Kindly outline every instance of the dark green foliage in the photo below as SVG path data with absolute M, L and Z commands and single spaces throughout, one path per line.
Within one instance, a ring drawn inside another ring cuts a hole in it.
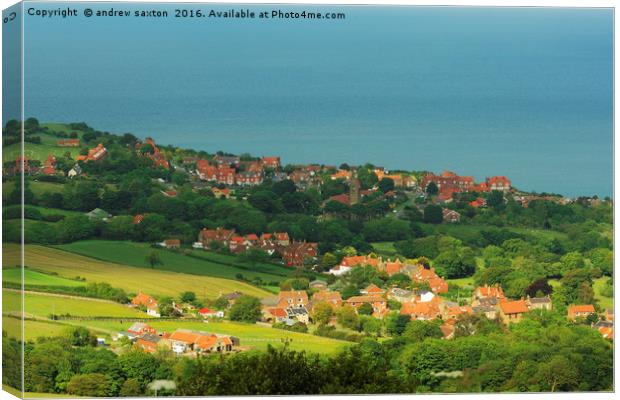
M 236 321 L 249 322 L 253 323 L 259 320 L 261 316 L 261 304 L 259 299 L 248 295 L 243 295 L 236 299 L 234 304 L 232 306 L 228 315 L 231 320 Z

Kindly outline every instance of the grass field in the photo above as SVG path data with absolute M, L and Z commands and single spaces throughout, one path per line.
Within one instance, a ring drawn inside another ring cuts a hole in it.
M 232 322 L 208 322 L 158 321 L 154 319 L 148 323 L 159 331 L 171 332 L 180 328 L 198 330 L 215 333 L 235 336 L 239 338 L 242 346 L 249 346 L 254 349 L 263 350 L 269 345 L 280 346 L 286 338 L 291 340 L 290 345 L 291 349 L 320 353 L 332 353 L 352 343 L 308 334 L 292 332 L 258 325 Z M 112 321 L 65 321 L 68 323 L 77 324 L 91 328 L 96 328 L 108 330 L 110 334 L 120 331 L 124 331 L 132 324 L 128 322 L 123 323 Z
M 394 246 L 393 242 L 374 242 L 376 243 L 371 243 L 372 247 L 373 247 L 374 251 L 380 255 L 387 256 L 392 256 L 396 255 L 397 252 Z
M 146 314 L 138 310 L 118 303 L 103 301 L 98 299 L 78 298 L 65 297 L 58 295 L 46 293 L 33 293 L 29 292 L 24 294 L 24 311 L 26 315 L 31 315 L 45 318 L 52 314 L 60 315 L 69 314 L 73 316 L 100 316 L 117 317 L 140 318 L 149 318 Z M 15 304 L 19 303 L 20 293 L 16 291 L 3 290 L 2 295 L 2 307 L 3 313 L 20 312 L 21 310 L 15 308 Z
M 461 287 L 474 289 L 475 286 L 473 277 L 465 277 L 467 278 L 451 279 L 447 279 L 448 284 L 455 284 Z
M 248 279 L 259 277 L 265 282 L 279 282 L 285 279 L 293 273 L 293 269 L 263 263 L 256 266 L 256 271 L 218 263 L 239 263 L 235 257 L 202 251 L 194 251 L 190 253 L 196 256 L 192 257 L 183 254 L 159 248 L 158 252 L 164 264 L 155 266 L 155 269 L 230 279 L 235 279 L 236 274 L 241 274 Z M 63 245 L 55 246 L 57 248 L 104 261 L 151 269 L 145 259 L 153 250 L 149 244 L 124 241 L 86 240 Z M 247 268 L 251 268 L 248 264 Z
M 601 277 L 593 281 L 593 288 L 595 295 L 595 297 L 602 309 L 608 309 L 614 308 L 614 301 L 613 297 L 607 297 L 602 295 L 601 292 L 602 288 L 605 286 L 608 277 Z
M 43 273 L 31 270 L 32 269 L 24 269 L 24 284 L 27 285 L 52 286 L 58 286 L 71 287 L 84 286 L 86 283 L 76 280 L 63 278 L 58 276 Z M 21 268 L 3 268 L 2 273 L 2 281 L 17 284 L 21 284 Z
M 34 269 L 44 272 L 56 272 L 59 276 L 72 279 L 78 276 L 86 278 L 87 282 L 106 282 L 114 287 L 121 288 L 130 293 L 136 293 L 140 290 L 154 296 L 167 296 L 178 297 L 183 291 L 194 291 L 199 299 L 207 298 L 212 299 L 217 298 L 221 294 L 236 291 L 262 298 L 273 294 L 245 283 L 231 280 L 179 273 L 154 269 L 130 267 L 119 264 L 101 261 L 56 249 L 37 245 L 26 245 L 26 265 Z M 20 265 L 19 252 L 19 246 L 12 244 L 3 244 L 3 260 L 5 266 L 16 266 Z
M 62 394 L 52 393 L 44 393 L 28 392 L 24 392 L 24 399 L 51 398 L 80 398 L 79 396 L 75 396 L 63 393 Z M 2 386 L 2 390 L 15 396 L 21 399 L 22 395 L 20 391 L 7 385 L 3 384 Z
M 64 333 L 69 327 L 61 323 L 41 321 L 25 320 L 24 323 L 24 337 L 26 341 L 31 341 L 43 336 L 45 337 L 58 336 Z M 21 320 L 17 318 L 3 316 L 2 321 L 2 330 L 7 332 L 7 336 L 19 339 L 21 338 Z
M 31 159 L 43 161 L 51 154 L 57 157 L 64 156 L 68 151 L 71 155 L 74 160 L 79 153 L 81 147 L 63 147 L 57 146 L 57 142 L 62 139 L 52 134 L 44 133 L 39 133 L 32 136 L 37 136 L 41 138 L 41 143 L 37 144 L 28 142 L 24 142 L 25 155 Z M 19 142 L 8 146 L 4 146 L 3 151 L 3 156 L 5 161 L 10 160 L 15 160 L 21 153 L 21 146 Z M 42 127 L 46 127 L 53 132 L 63 132 L 67 134 L 74 132 L 78 133 L 78 137 L 83 136 L 81 131 L 69 129 L 66 124 L 48 123 L 50 124 L 41 124 Z
M 479 234 L 480 230 L 489 229 L 489 227 L 487 226 L 452 224 L 431 225 L 427 224 L 421 224 L 421 225 L 425 231 L 434 231 L 456 237 L 457 238 L 469 238 Z M 512 227 L 506 227 L 500 229 L 506 229 L 515 233 L 525 235 L 530 235 L 540 239 L 552 239 L 556 238 L 561 239 L 566 239 L 566 234 L 557 231 L 541 229 L 522 228 Z
M 29 180 L 29 187 L 30 189 L 37 197 L 46 192 L 57 193 L 63 192 L 64 185 L 59 183 L 45 182 L 35 181 Z M 14 182 L 10 181 L 2 182 L 2 186 L 3 198 L 4 198 L 10 194 L 14 187 Z

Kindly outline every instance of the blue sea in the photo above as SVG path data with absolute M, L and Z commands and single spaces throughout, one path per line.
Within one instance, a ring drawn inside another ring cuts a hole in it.
M 234 7 L 258 11 L 275 9 L 344 12 L 345 20 L 310 20 L 174 18 L 175 4 L 153 6 L 97 3 L 87 6 L 95 10 L 167 9 L 170 18 L 162 19 L 81 16 L 86 5 L 72 4 L 81 17 L 63 19 L 25 16 L 25 114 L 46 121 L 84 121 L 99 130 L 153 137 L 159 142 L 206 150 L 281 156 L 284 163 L 357 164 L 367 162 L 393 169 L 441 171 L 447 169 L 481 180 L 490 175 L 506 175 L 520 189 L 560 193 L 568 196 L 613 194 L 612 56 L 613 44 L 613 11 L 609 9 L 482 8 L 255 6 Z M 225 10 L 233 7 L 193 5 L 184 9 Z M 53 9 L 67 4 L 42 3 L 35 8 Z

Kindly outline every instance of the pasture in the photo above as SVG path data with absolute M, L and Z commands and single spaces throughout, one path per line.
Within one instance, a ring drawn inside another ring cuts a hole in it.
M 281 267 L 270 264 L 260 263 L 253 267 L 244 263 L 239 262 L 234 256 L 228 256 L 200 250 L 189 251 L 189 256 L 182 250 L 178 252 L 164 249 L 153 249 L 149 244 L 124 241 L 92 240 L 86 240 L 53 247 L 70 252 L 104 261 L 131 266 L 152 269 L 145 258 L 155 250 L 164 264 L 154 266 L 154 270 L 161 270 L 231 279 L 236 279 L 236 274 L 241 274 L 248 279 L 260 278 L 264 282 L 280 282 L 292 274 L 294 270 L 290 268 Z
M 136 318 L 151 318 L 144 313 L 136 309 L 117 303 L 96 299 L 72 297 L 47 293 L 40 293 L 26 292 L 24 295 L 24 311 L 25 315 L 29 315 L 46 318 L 51 314 L 60 315 L 69 314 L 72 316 L 98 316 Z M 20 292 L 4 289 L 2 293 L 2 305 L 3 313 L 19 313 Z
M 72 279 L 78 276 L 85 278 L 87 282 L 106 282 L 114 287 L 123 289 L 129 293 L 136 293 L 140 290 L 154 296 L 165 296 L 178 297 L 183 291 L 194 291 L 199 299 L 214 299 L 225 293 L 237 291 L 261 298 L 271 295 L 271 293 L 245 283 L 232 280 L 180 273 L 148 268 L 139 268 L 98 260 L 53 248 L 36 245 L 26 245 L 25 252 L 25 262 L 27 266 L 45 273 L 55 272 L 61 277 Z M 12 244 L 3 244 L 4 266 L 19 266 L 20 262 L 19 253 L 19 246 Z
M 53 286 L 72 287 L 85 286 L 84 282 L 72 279 L 68 279 L 57 276 L 36 271 L 29 269 L 24 269 L 24 284 L 34 286 Z M 2 281 L 15 284 L 21 284 L 21 268 L 3 268 L 2 273 Z

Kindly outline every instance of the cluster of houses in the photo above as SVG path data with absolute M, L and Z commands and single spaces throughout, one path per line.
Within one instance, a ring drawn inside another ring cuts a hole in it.
M 381 257 L 374 257 L 366 255 L 352 256 L 344 257 L 340 263 L 328 271 L 329 275 L 340 276 L 347 274 L 354 268 L 360 266 L 370 266 L 381 272 L 385 272 L 388 276 L 392 276 L 396 274 L 404 274 L 410 277 L 414 283 L 426 283 L 433 293 L 439 294 L 448 292 L 448 283 L 443 279 L 437 275 L 434 268 L 427 268 L 421 264 L 411 264 L 397 259 L 393 260 L 387 259 L 385 260 Z
M 245 252 L 251 249 L 259 249 L 271 256 L 275 254 L 279 255 L 287 266 L 298 267 L 306 265 L 307 263 L 316 261 L 318 254 L 318 247 L 317 243 L 291 240 L 287 232 L 263 233 L 260 236 L 255 234 L 241 235 L 237 234 L 233 229 L 226 229 L 219 227 L 215 229 L 202 229 L 198 236 L 198 241 L 194 243 L 193 248 L 210 249 L 215 242 L 228 249 L 232 252 L 237 254 Z
M 162 349 L 172 350 L 176 355 L 194 356 L 202 354 L 227 353 L 240 350 L 240 340 L 233 336 L 210 333 L 202 331 L 183 329 L 177 329 L 173 332 L 159 332 L 155 329 L 146 323 L 140 322 L 136 322 L 124 332 L 120 332 L 117 336 L 117 339 L 124 336 L 128 338 L 139 348 L 147 352 L 152 353 Z
M 143 143 L 141 142 L 136 143 L 135 147 L 139 154 L 152 160 L 155 167 L 161 167 L 167 169 L 171 166 L 170 165 L 165 156 L 159 149 L 152 138 L 147 137 Z M 139 151 L 146 145 L 150 146 L 152 150 L 143 152 Z
M 438 199 L 446 202 L 451 201 L 454 193 L 471 192 L 485 193 L 492 191 L 498 191 L 507 192 L 511 190 L 511 182 L 506 176 L 497 176 L 487 177 L 485 181 L 480 183 L 476 184 L 472 176 L 462 176 L 450 171 L 443 171 L 440 175 L 430 174 L 426 175 L 422 181 L 421 187 L 425 190 L 431 182 L 437 186 L 438 190 Z
M 241 161 L 240 157 L 236 156 L 232 156 L 216 155 L 211 161 L 204 159 L 195 160 L 196 170 L 198 177 L 202 180 L 228 185 L 250 186 L 262 184 L 266 169 L 276 170 L 280 168 L 280 157 L 263 157 L 259 160 L 249 161 Z

